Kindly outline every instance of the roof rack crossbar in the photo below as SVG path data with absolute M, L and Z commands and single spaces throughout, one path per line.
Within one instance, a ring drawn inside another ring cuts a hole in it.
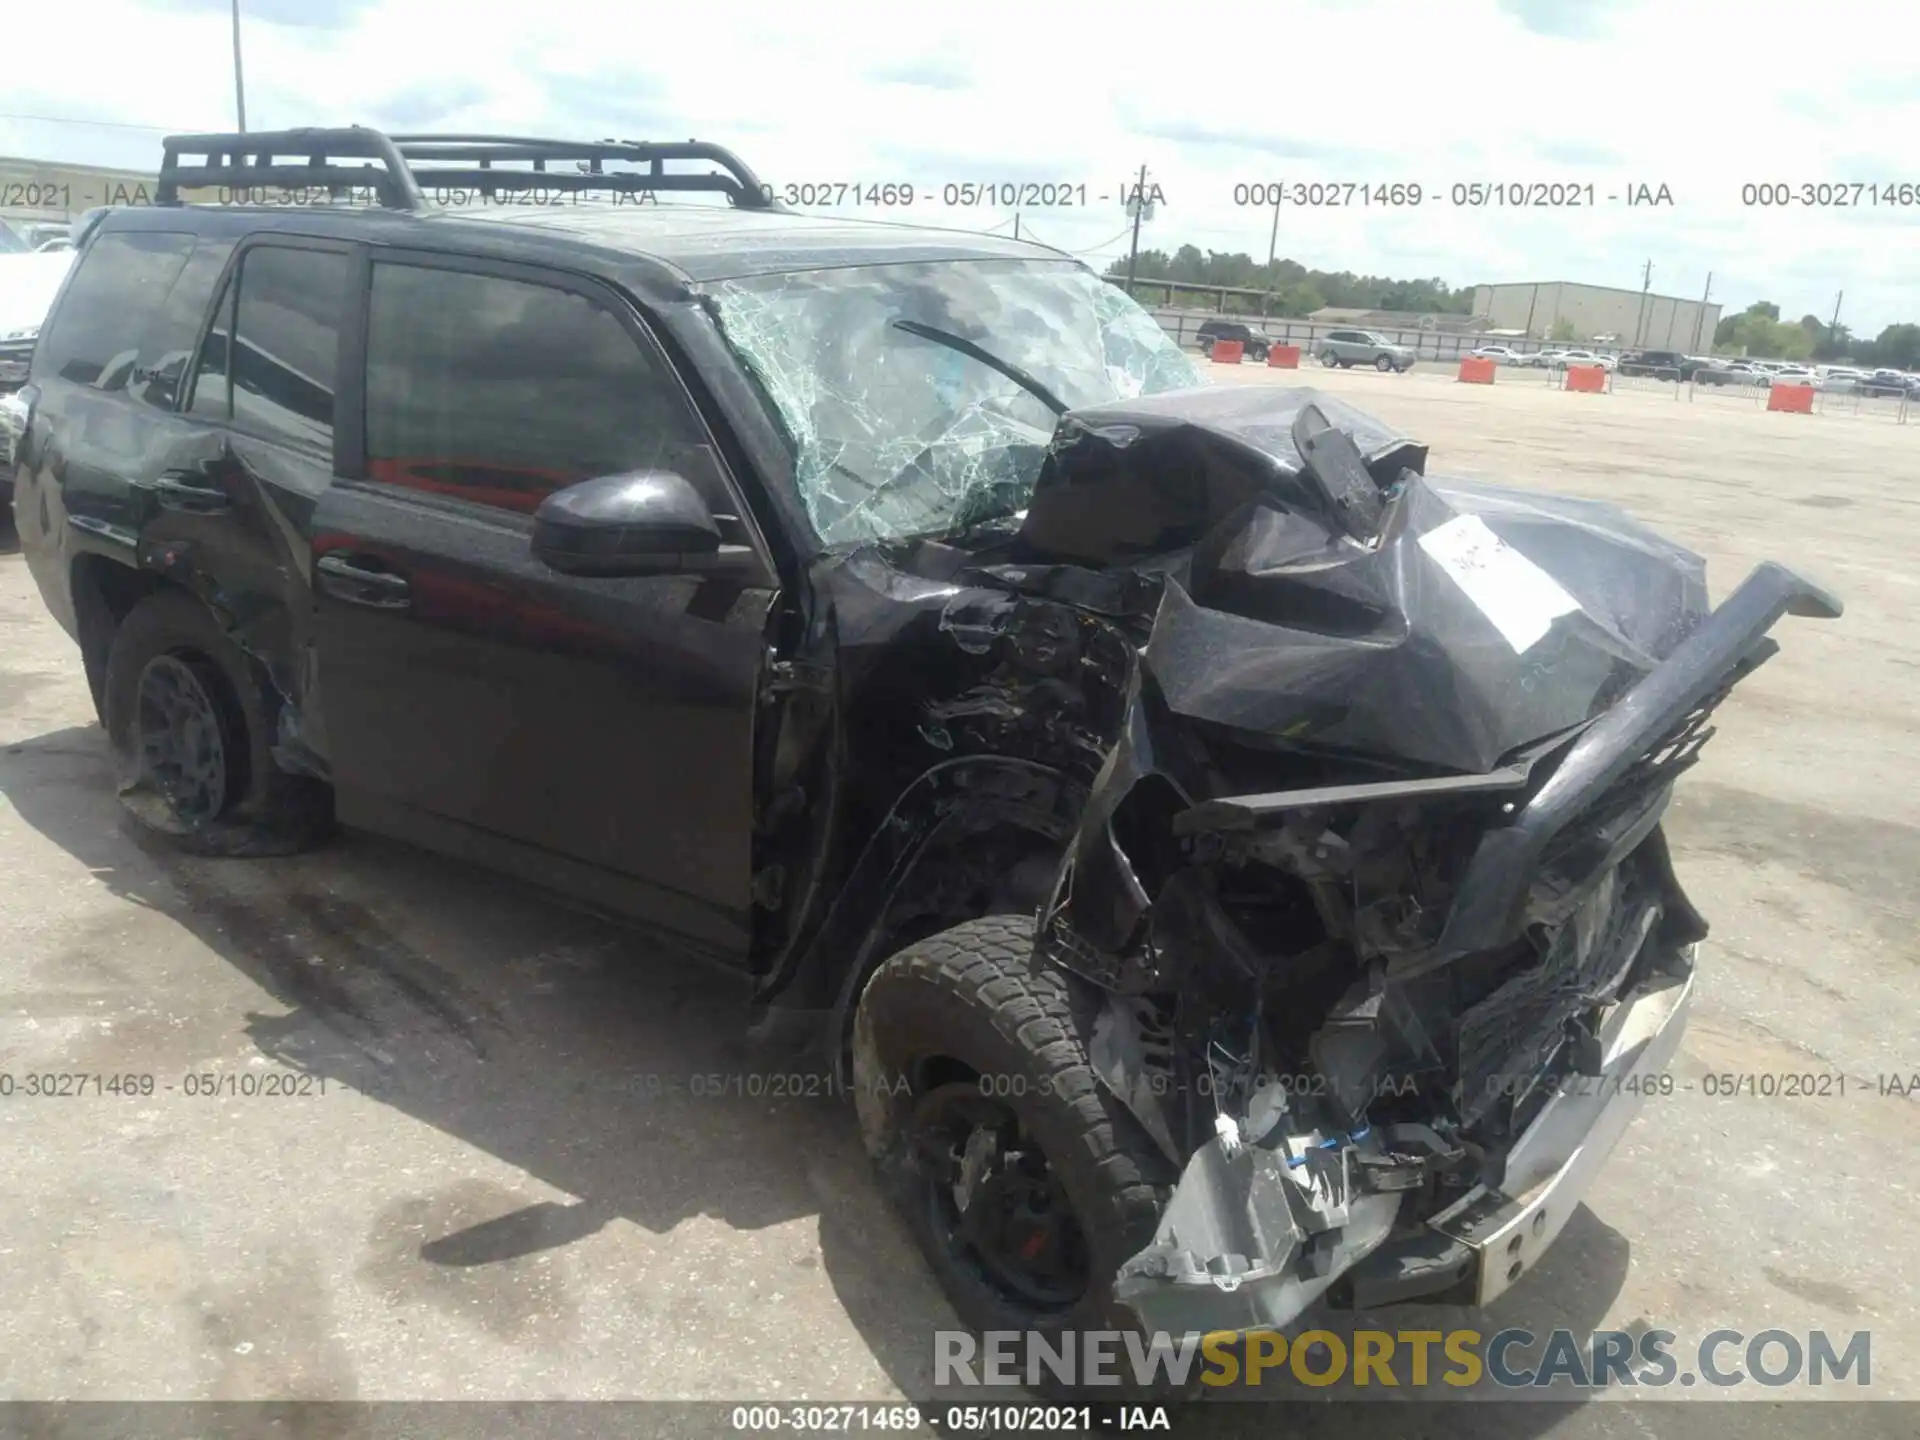
M 424 209 L 426 204 L 408 166 L 393 142 L 379 131 L 359 126 L 335 129 L 309 128 L 268 132 L 232 132 L 167 136 L 163 142 L 163 161 L 156 193 L 157 204 L 178 205 L 180 189 L 208 187 L 251 188 L 259 186 L 372 186 L 379 191 L 383 206 L 400 209 Z M 335 159 L 357 159 L 381 162 L 383 167 L 337 165 Z M 182 155 L 204 156 L 202 164 L 182 164 Z M 304 163 L 277 163 L 282 156 L 304 156 Z
M 180 205 L 180 191 L 194 188 L 325 187 L 333 194 L 348 188 L 373 188 L 385 208 L 419 211 L 431 208 L 423 187 L 476 190 L 491 199 L 496 193 L 521 191 L 643 193 L 658 191 L 723 193 L 739 208 L 779 209 L 753 171 L 725 147 L 704 142 L 567 141 L 532 137 L 465 134 L 386 134 L 368 127 L 167 136 L 156 201 L 164 205 Z M 710 161 L 719 172 L 668 174 L 664 165 L 668 160 Z M 645 168 L 613 170 L 609 161 Z M 343 159 L 378 163 L 341 165 Z M 554 162 L 571 165 L 570 169 L 549 169 Z

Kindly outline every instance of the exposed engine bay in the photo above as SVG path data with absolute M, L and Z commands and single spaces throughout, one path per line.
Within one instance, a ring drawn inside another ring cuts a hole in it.
M 1604 504 L 1426 478 L 1424 448 L 1313 392 L 1222 386 L 1066 414 L 1042 471 L 1001 584 L 1043 592 L 1137 577 L 1155 582 L 1121 732 L 1094 784 L 1039 931 L 1045 955 L 1107 996 L 1090 1055 L 1095 1071 L 1183 1173 L 1153 1243 L 1121 1268 L 1116 1291 L 1155 1329 L 1281 1326 L 1318 1298 L 1361 1305 L 1413 1298 L 1489 1300 L 1553 1238 L 1634 1107 L 1636 1077 L 1672 1053 L 1690 993 L 1693 947 L 1707 929 L 1676 881 L 1659 824 L 1676 777 L 1695 761 L 1721 698 L 1776 648 L 1764 632 L 1784 613 L 1837 616 L 1838 602 L 1778 566 L 1761 566 L 1717 611 L 1709 608 L 1702 561 Z

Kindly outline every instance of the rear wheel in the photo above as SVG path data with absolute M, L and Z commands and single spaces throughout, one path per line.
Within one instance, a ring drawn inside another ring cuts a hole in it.
M 1323 352 L 1320 358 L 1323 366 L 1329 368 L 1336 368 L 1340 363 L 1337 355 L 1331 350 Z
M 1152 1240 L 1160 1210 L 1176 1177 L 1172 1166 L 1092 1073 L 1086 1053 L 1099 1000 L 1033 956 L 1034 919 L 1024 916 L 973 920 L 910 946 L 883 964 L 865 986 L 855 1018 L 852 1074 L 863 1137 L 881 1179 L 963 1322 L 975 1330 L 1066 1332 L 1136 1328 L 1137 1323 L 1111 1292 L 1118 1267 Z
M 103 714 L 116 761 L 119 797 L 137 823 L 183 849 L 204 855 L 283 854 L 306 848 L 323 836 L 331 821 L 330 792 L 321 781 L 281 771 L 271 755 L 272 716 L 278 712 L 260 667 L 234 644 L 208 608 L 186 591 L 167 589 L 148 596 L 133 607 L 116 630 L 106 659 Z

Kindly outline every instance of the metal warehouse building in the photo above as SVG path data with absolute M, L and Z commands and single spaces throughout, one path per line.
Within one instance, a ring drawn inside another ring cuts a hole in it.
M 1619 345 L 1696 352 L 1711 344 L 1721 307 L 1717 304 L 1641 291 L 1560 281 L 1475 286 L 1472 314 L 1486 321 L 1489 330 L 1523 333 L 1534 338 L 1549 339 L 1558 320 L 1570 321 L 1576 340 L 1584 342 L 1603 336 L 1617 336 Z

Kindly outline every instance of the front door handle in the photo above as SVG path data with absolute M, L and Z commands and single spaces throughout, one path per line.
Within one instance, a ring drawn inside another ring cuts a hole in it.
M 223 513 L 231 509 L 231 499 L 224 491 L 209 482 L 208 472 L 197 469 L 178 469 L 164 472 L 153 481 L 151 487 L 161 509 L 188 514 L 207 515 Z
M 356 557 L 335 553 L 322 556 L 316 564 L 322 587 L 329 594 L 348 603 L 384 609 L 404 609 L 410 605 L 410 585 L 403 576 L 385 570 L 373 568 Z

